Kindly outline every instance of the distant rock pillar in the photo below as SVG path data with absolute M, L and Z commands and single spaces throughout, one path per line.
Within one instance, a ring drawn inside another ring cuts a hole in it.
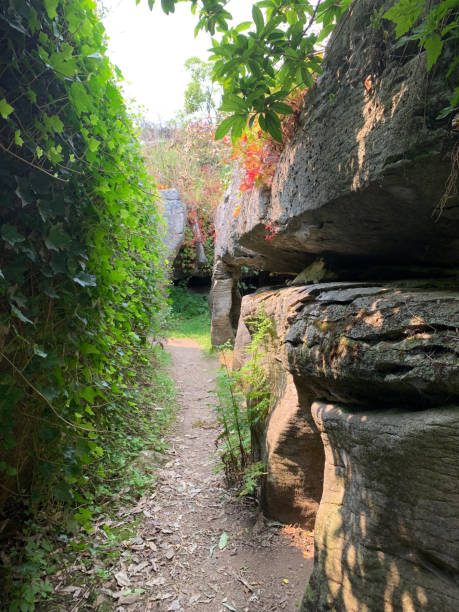
M 184 240 L 187 217 L 187 211 L 186 206 L 181 200 L 179 192 L 175 189 L 169 189 L 165 190 L 161 190 L 160 194 L 163 201 L 163 213 L 167 226 L 165 238 L 166 252 L 166 257 L 169 263 L 171 269 Z
M 241 297 L 238 288 L 238 281 L 240 277 L 240 268 L 226 265 L 221 259 L 217 259 L 214 265 L 211 290 L 209 298 L 211 315 L 211 341 L 213 346 L 219 346 L 230 340 L 234 340 L 234 328 L 236 327 L 240 309 Z

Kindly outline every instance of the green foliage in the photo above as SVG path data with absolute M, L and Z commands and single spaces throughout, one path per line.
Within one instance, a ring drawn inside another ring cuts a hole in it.
M 221 35 L 220 41 L 212 37 L 212 46 L 214 66 L 213 79 L 224 87 L 224 94 L 220 111 L 232 114 L 219 125 L 216 137 L 223 138 L 230 129 L 233 141 L 237 140 L 248 123 L 257 117 L 261 128 L 271 134 L 274 139 L 281 141 L 279 114 L 287 112 L 282 102 L 294 88 L 312 86 L 316 75 L 320 73 L 321 55 L 316 45 L 329 35 L 344 10 L 351 4 L 351 0 L 324 0 L 318 4 L 303 0 L 262 0 L 254 3 L 252 11 L 252 22 L 245 22 L 230 28 L 231 14 L 227 11 L 227 0 L 191 0 L 192 10 L 199 18 L 196 31 L 204 30 L 214 36 L 217 30 Z M 166 13 L 172 12 L 176 0 L 170 0 Z M 319 25 L 322 29 L 319 34 L 313 24 Z
M 193 14 L 198 14 L 197 32 L 204 30 L 211 34 L 214 66 L 213 78 L 223 86 L 224 92 L 221 111 L 231 114 L 222 121 L 216 133 L 216 138 L 223 138 L 230 130 L 233 142 L 239 138 L 247 124 L 251 127 L 256 117 L 261 128 L 277 141 L 281 140 L 279 115 L 286 113 L 282 103 L 295 88 L 313 87 L 316 75 L 320 74 L 322 57 L 320 45 L 332 32 L 352 0 L 323 0 L 317 3 L 304 0 L 261 0 L 253 3 L 252 20 L 230 28 L 231 17 L 227 0 L 190 0 Z M 443 0 L 427 10 L 424 0 L 400 0 L 383 15 L 396 23 L 397 37 L 408 35 L 427 51 L 429 70 L 437 61 L 445 46 L 458 38 L 458 0 Z M 169 0 L 161 5 L 166 13 L 173 12 L 175 3 L 182 0 Z M 451 103 L 452 108 L 459 104 L 459 88 L 456 88 Z M 149 0 L 150 9 L 154 4 L 154 0 Z M 220 35 L 219 40 L 215 36 L 217 31 Z
M 35 509 L 43 503 L 79 504 L 78 522 L 87 528 L 90 524 L 92 499 L 102 479 L 120 468 L 116 446 L 134 443 L 121 434 L 123 422 L 136 419 L 136 381 L 147 360 L 144 354 L 147 335 L 160 328 L 164 281 L 161 269 L 162 231 L 154 185 L 146 172 L 141 152 L 117 83 L 118 78 L 105 55 L 104 31 L 92 0 L 26 0 L 1 4 L 0 13 L 1 60 L 0 103 L 0 189 L 2 205 L 0 212 L 0 454 L 9 470 L 0 490 L 0 506 L 28 498 Z
M 201 112 L 206 114 L 209 118 L 213 112 L 215 114 L 218 104 L 215 98 L 215 86 L 212 80 L 212 64 L 201 60 L 197 57 L 192 57 L 185 61 L 185 67 L 191 76 L 191 80 L 185 91 L 185 112 L 188 114 L 193 114 Z
M 265 366 L 265 346 L 274 332 L 272 320 L 261 311 L 255 316 L 245 321 L 251 332 L 251 341 L 244 351 L 251 356 L 249 360 L 239 371 L 231 371 L 226 360 L 227 345 L 221 347 L 224 366 L 217 378 L 217 392 L 218 404 L 216 408 L 216 417 L 222 429 L 217 441 L 221 462 L 229 483 L 239 485 L 241 496 L 254 493 L 261 477 L 265 474 L 265 466 L 263 461 L 258 461 L 259 432 L 271 408 L 271 396 L 268 375 Z
M 206 351 L 210 352 L 211 348 L 210 335 L 210 317 L 207 294 L 193 292 L 182 283 L 170 289 L 170 298 L 171 306 L 167 324 L 167 335 L 180 338 L 191 338 L 200 344 Z
M 399 0 L 382 16 L 388 20 L 394 22 L 396 27 L 396 35 L 399 39 L 399 44 L 403 45 L 412 40 L 416 41 L 421 48 L 425 49 L 427 56 L 427 68 L 429 72 L 437 62 L 447 45 L 453 49 L 459 41 L 459 5 L 458 0 L 443 0 L 434 4 L 426 13 L 426 3 L 421 0 Z M 444 117 L 459 106 L 459 87 L 456 87 L 450 101 L 450 106 L 442 112 L 440 118 Z M 458 65 L 459 59 L 456 53 L 454 58 L 447 71 L 446 78 L 451 77 Z
M 196 248 L 199 242 L 203 246 L 207 261 L 199 271 L 200 275 L 211 275 L 214 256 L 214 227 L 213 222 L 214 210 L 223 199 L 230 175 L 230 169 L 225 159 L 229 156 L 229 147 L 224 143 L 217 143 L 214 138 L 215 126 L 210 120 L 197 120 L 171 130 L 170 140 L 147 139 L 144 150 L 149 171 L 161 188 L 176 188 L 188 208 L 187 225 L 185 232 L 185 239 L 175 263 L 176 277 L 187 278 L 196 274 Z

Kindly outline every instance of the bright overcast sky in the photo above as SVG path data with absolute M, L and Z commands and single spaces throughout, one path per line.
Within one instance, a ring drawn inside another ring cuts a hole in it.
M 159 0 L 151 13 L 146 0 L 142 0 L 137 7 L 134 0 L 103 0 L 103 4 L 106 9 L 106 15 L 103 20 L 109 39 L 108 51 L 111 61 L 121 69 L 125 79 L 123 87 L 126 97 L 135 99 L 138 106 L 143 107 L 143 114 L 152 121 L 171 119 L 184 105 L 184 92 L 189 80 L 189 76 L 183 66 L 186 59 L 196 55 L 205 61 L 208 57 L 207 49 L 211 46 L 210 35 L 204 32 L 194 39 L 194 29 L 197 19 L 190 11 L 190 3 L 179 3 L 174 14 L 167 16 L 162 12 Z M 251 0 L 231 0 L 227 8 L 232 15 L 236 23 L 251 19 Z

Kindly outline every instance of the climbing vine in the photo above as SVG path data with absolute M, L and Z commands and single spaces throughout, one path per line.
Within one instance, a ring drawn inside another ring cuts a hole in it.
M 281 117 L 282 144 L 275 140 L 270 134 L 263 131 L 256 120 L 251 130 L 246 130 L 243 136 L 233 144 L 231 161 L 236 162 L 242 174 L 239 190 L 242 194 L 255 186 L 271 188 L 275 170 L 283 150 L 293 137 L 296 128 L 301 106 L 301 104 L 308 90 L 304 89 L 291 95 L 287 102 L 292 109 L 293 113 Z M 241 207 L 237 205 L 234 214 L 238 217 Z
M 161 267 L 161 222 L 156 206 L 155 187 L 145 168 L 134 130 L 117 83 L 121 76 L 105 55 L 105 36 L 93 0 L 23 0 L 3 3 L 0 9 L 1 70 L 0 77 L 0 188 L 2 203 L 0 214 L 0 466 L 1 477 L 0 506 L 27 501 L 36 506 L 43 503 L 77 504 L 76 521 L 89 529 L 92 514 L 88 508 L 100 481 L 121 469 L 113 448 L 127 443 L 125 422 L 136 428 L 135 395 L 137 369 L 149 358 L 145 351 L 147 335 L 159 328 L 164 285 Z

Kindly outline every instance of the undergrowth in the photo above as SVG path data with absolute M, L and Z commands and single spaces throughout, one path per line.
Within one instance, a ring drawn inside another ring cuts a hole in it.
M 216 442 L 220 460 L 220 468 L 224 470 L 228 484 L 239 488 L 239 495 L 251 495 L 255 493 L 262 477 L 265 473 L 265 465 L 262 459 L 260 433 L 271 406 L 271 397 L 268 374 L 264 366 L 265 348 L 274 331 L 272 320 L 260 310 L 258 314 L 245 321 L 251 333 L 251 341 L 244 351 L 251 356 L 247 363 L 239 370 L 231 370 L 227 361 L 227 345 L 220 346 L 223 366 L 217 378 L 217 397 L 216 416 L 222 430 Z
M 211 352 L 210 331 L 210 316 L 208 304 L 208 295 L 194 292 L 182 284 L 170 288 L 170 308 L 167 331 L 167 335 L 171 337 L 184 338 L 190 338 L 198 342 L 207 353 Z
M 121 528 L 115 527 L 119 519 L 112 520 L 122 507 L 127 513 L 136 500 L 150 490 L 155 481 L 155 462 L 166 449 L 164 433 L 174 417 L 176 409 L 174 384 L 167 371 L 169 358 L 159 347 L 146 347 L 139 356 L 141 366 L 137 369 L 130 392 L 131 412 L 122 419 L 118 419 L 116 428 L 110 433 L 118 439 L 109 446 L 117 450 L 106 452 L 103 461 L 104 476 L 90 480 L 77 493 L 81 504 L 76 511 L 57 503 L 34 515 L 29 513 L 20 533 L 12 532 L 2 553 L 3 566 L 0 572 L 3 610 L 27 612 L 37 609 L 71 609 L 64 606 L 65 594 L 56 595 L 49 577 L 59 571 L 61 580 L 71 579 L 72 585 L 82 584 L 89 593 L 86 602 L 91 603 L 96 597 L 101 584 L 107 577 L 107 569 L 118 559 L 125 539 L 135 536 L 135 519 Z M 144 461 L 138 459 L 146 448 L 149 452 Z M 86 575 L 91 570 L 91 581 Z

